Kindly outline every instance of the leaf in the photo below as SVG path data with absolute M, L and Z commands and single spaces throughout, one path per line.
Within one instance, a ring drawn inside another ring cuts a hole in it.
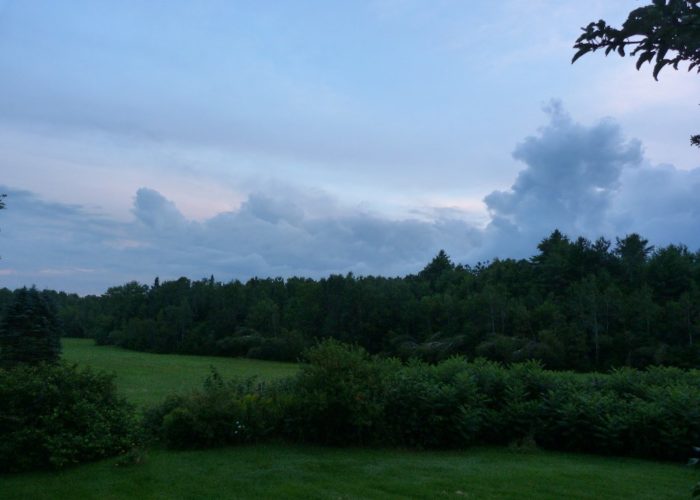
M 654 67 L 653 74 L 654 79 L 658 81 L 658 75 L 661 70 L 669 61 L 665 59 L 662 59 L 657 61 Z
M 591 45 L 588 45 L 581 47 L 578 51 L 573 57 L 571 62 L 572 64 L 578 59 L 585 54 L 591 51 L 592 50 L 592 46 Z
M 639 70 L 642 65 L 646 62 L 648 62 L 652 60 L 656 52 L 652 51 L 646 51 L 640 55 L 636 64 L 636 69 Z

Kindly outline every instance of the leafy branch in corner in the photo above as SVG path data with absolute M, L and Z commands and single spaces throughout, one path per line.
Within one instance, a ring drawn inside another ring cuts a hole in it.
M 604 20 L 589 23 L 575 42 L 574 47 L 577 51 L 572 59 L 572 63 L 587 53 L 604 49 L 605 55 L 615 52 L 624 57 L 629 49 L 629 55 L 637 58 L 636 66 L 638 70 L 646 63 L 653 64 L 652 75 L 656 81 L 661 70 L 668 65 L 677 70 L 681 62 L 688 62 L 688 71 L 694 70 L 700 74 L 700 5 L 700 0 L 654 0 L 651 4 L 631 11 L 620 29 L 609 26 Z M 700 135 L 693 135 L 690 140 L 692 146 L 700 146 Z

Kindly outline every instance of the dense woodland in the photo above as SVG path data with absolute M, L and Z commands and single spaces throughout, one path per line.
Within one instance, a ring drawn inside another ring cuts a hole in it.
M 593 242 L 581 237 L 573 240 L 556 230 L 539 244 L 537 254 L 528 260 L 496 260 L 471 266 L 454 263 L 442 250 L 419 274 L 396 278 L 333 275 L 319 280 L 299 278 L 219 282 L 212 278 L 195 281 L 184 278 L 145 285 L 134 282 L 108 289 L 104 295 L 83 297 L 47 291 L 57 308 L 65 336 L 94 337 L 99 343 L 146 351 L 256 357 L 266 359 L 293 360 L 319 339 L 330 338 L 361 345 L 370 352 L 405 358 L 415 357 L 434 362 L 456 354 L 507 362 L 537 359 L 550 369 L 603 370 L 619 366 L 643 367 L 654 364 L 694 367 L 699 359 L 696 337 L 700 330 L 700 252 L 693 253 L 681 244 L 655 248 L 635 233 L 613 242 L 601 238 Z M 0 294 L 3 306 L 8 303 L 13 293 L 5 289 Z

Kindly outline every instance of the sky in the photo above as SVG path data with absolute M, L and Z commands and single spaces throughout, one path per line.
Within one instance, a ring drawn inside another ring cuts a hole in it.
M 537 243 L 557 228 L 571 236 L 616 238 L 636 231 L 658 246 L 679 242 L 700 249 L 700 150 L 689 147 L 689 135 L 699 132 L 700 76 L 683 71 L 663 70 L 657 83 L 646 66 L 636 72 L 633 59 L 591 53 L 572 65 L 573 43 L 583 25 L 600 18 L 618 26 L 631 10 L 649 2 L 634 0 L 503 0 L 498 2 L 473 0 L 233 1 L 80 1 L 0 0 L 0 192 L 7 193 L 6 208 L 0 212 L 0 287 L 38 286 L 80 293 L 97 293 L 132 280 L 216 277 L 220 281 L 272 276 L 322 277 L 333 273 L 396 276 L 419 272 L 441 248 L 463 265 L 496 258 L 525 258 L 535 254 Z

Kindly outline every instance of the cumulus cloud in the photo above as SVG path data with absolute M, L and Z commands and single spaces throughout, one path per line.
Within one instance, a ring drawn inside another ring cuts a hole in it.
M 8 287 L 28 284 L 86 292 L 103 292 L 107 287 L 133 279 L 147 282 L 157 275 L 165 279 L 185 275 L 196 279 L 213 273 L 219 280 L 244 279 L 254 276 L 325 276 L 331 273 L 398 275 L 417 272 L 443 247 L 457 262 L 470 263 L 495 257 L 527 257 L 534 252 L 536 244 L 556 227 L 571 236 L 610 237 L 637 231 L 658 245 L 682 242 L 695 249 L 700 246 L 700 169 L 681 170 L 669 165 L 652 166 L 644 157 L 640 142 L 626 138 L 618 124 L 608 119 L 587 126 L 574 121 L 557 102 L 548 106 L 549 124 L 517 145 L 512 155 L 525 165 L 509 189 L 492 191 L 484 200 L 490 219 L 485 227 L 475 224 L 465 211 L 417 206 L 421 217 L 396 219 L 344 204 L 319 190 L 304 190 L 279 184 L 249 194 L 238 209 L 221 213 L 202 221 L 188 220 L 172 201 L 153 188 L 140 188 L 134 196 L 131 221 L 123 222 L 82 206 L 46 202 L 29 192 L 0 188 L 9 194 L 7 209 L 0 212 L 0 283 Z
M 526 164 L 508 191 L 495 191 L 484 198 L 491 218 L 488 231 L 502 243 L 504 239 L 513 239 L 532 248 L 533 238 L 539 238 L 555 227 L 570 234 L 587 235 L 609 231 L 607 216 L 612 202 L 621 188 L 620 180 L 623 171 L 637 168 L 642 160 L 642 148 L 638 141 L 625 139 L 620 127 L 611 120 L 604 120 L 591 126 L 585 126 L 575 122 L 563 109 L 559 102 L 552 102 L 545 110 L 550 118 L 549 124 L 540 130 L 538 135 L 528 137 L 515 148 L 512 156 Z
M 491 220 L 485 231 L 485 246 L 475 250 L 475 254 L 488 257 L 493 255 L 521 257 L 532 254 L 537 243 L 555 228 L 575 237 L 581 235 L 591 238 L 602 236 L 611 237 L 637 232 L 661 245 L 682 242 L 695 249 L 700 245 L 700 199 L 697 195 L 700 184 L 700 169 L 681 170 L 669 165 L 652 166 L 644 157 L 640 141 L 626 138 L 620 126 L 613 119 L 605 119 L 589 126 L 575 122 L 565 111 L 559 102 L 554 101 L 545 109 L 550 119 L 548 124 L 516 146 L 512 156 L 526 164 L 509 190 L 492 192 L 484 198 Z

